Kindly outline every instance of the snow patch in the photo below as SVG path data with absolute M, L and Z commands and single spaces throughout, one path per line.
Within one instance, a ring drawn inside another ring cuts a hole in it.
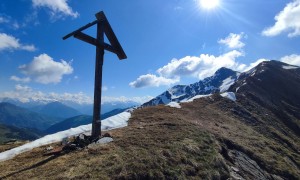
M 176 102 L 171 102 L 166 105 L 167 106 L 177 108 L 181 108 L 180 104 Z
M 113 138 L 109 137 L 104 137 L 100 139 L 95 143 L 98 144 L 105 144 L 113 141 Z
M 289 70 L 290 69 L 296 69 L 300 67 L 296 66 L 290 66 L 292 65 L 287 66 L 283 65 L 282 68 L 285 69 Z
M 235 80 L 235 79 L 230 76 L 231 77 L 229 77 L 224 80 L 223 81 L 222 85 L 220 87 L 220 92 L 224 92 L 228 90 L 231 85 L 234 84 Z
M 57 142 L 62 141 L 62 139 L 72 136 L 91 131 L 92 124 L 87 124 L 89 125 L 83 125 L 78 127 L 63 131 L 55 133 L 56 134 L 47 135 L 41 138 L 31 142 L 23 145 L 4 152 L 0 153 L 0 162 L 3 161 L 10 159 L 19 154 L 33 149 L 34 148 L 53 143 Z M 101 129 L 103 130 L 107 130 L 119 128 L 124 127 L 128 125 L 128 121 L 131 116 L 131 113 L 127 112 L 123 112 L 121 113 L 116 115 L 108 118 L 101 121 Z
M 211 96 L 213 94 L 209 94 L 207 95 L 197 95 L 189 99 L 186 99 L 179 102 L 183 103 L 192 102 L 196 99 L 207 97 Z
M 254 75 L 256 71 L 256 67 L 255 67 L 251 69 L 250 70 L 245 72 L 246 75 L 248 75 L 252 74 L 252 77 Z
M 222 97 L 229 99 L 233 101 L 236 101 L 236 97 L 234 92 L 227 92 L 220 94 Z
M 176 95 L 172 94 L 171 99 L 177 99 L 183 96 L 185 96 L 185 94 Z

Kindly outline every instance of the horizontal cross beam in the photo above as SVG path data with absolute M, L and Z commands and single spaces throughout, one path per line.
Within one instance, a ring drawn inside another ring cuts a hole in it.
M 94 25 L 99 23 L 103 23 L 104 28 L 104 32 L 109 41 L 111 45 L 105 43 L 101 43 L 102 46 L 107 50 L 116 54 L 120 60 L 124 59 L 128 58 L 127 57 L 124 51 L 110 25 L 103 11 L 101 11 L 95 15 L 97 19 L 98 20 L 92 21 L 94 22 L 89 23 L 82 27 L 70 33 L 63 37 L 63 41 L 64 40 L 72 36 L 73 36 L 79 39 L 94 45 L 97 46 L 97 42 L 96 42 L 92 39 L 90 37 L 86 37 L 86 35 L 82 33 L 82 31 Z M 85 40 L 83 39 L 80 38 L 85 38 Z
M 94 38 L 81 32 L 77 32 L 79 33 L 74 34 L 74 37 L 80 40 L 84 41 L 97 47 L 99 47 L 104 48 L 104 49 L 116 54 L 117 54 L 117 50 L 112 46 L 104 42 L 102 42 L 96 41 L 98 40 Z
M 78 33 L 79 32 L 80 32 L 98 23 L 99 21 L 100 20 L 96 20 L 92 22 L 87 24 L 84 26 L 70 33 L 63 37 L 63 40 L 65 40 L 70 37 Z

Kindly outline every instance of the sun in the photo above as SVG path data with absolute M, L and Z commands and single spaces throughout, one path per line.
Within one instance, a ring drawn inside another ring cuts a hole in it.
M 213 9 L 219 6 L 220 2 L 220 0 L 199 0 L 199 3 L 201 7 L 208 10 Z

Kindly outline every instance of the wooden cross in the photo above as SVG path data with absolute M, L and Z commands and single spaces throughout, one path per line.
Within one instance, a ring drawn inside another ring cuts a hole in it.
M 102 72 L 103 64 L 104 50 L 106 50 L 114 53 L 118 56 L 119 60 L 126 59 L 127 57 L 121 46 L 110 25 L 103 11 L 102 11 L 94 15 L 96 16 L 96 20 L 82 27 L 63 37 L 63 41 L 64 40 L 72 36 L 78 39 L 93 45 L 96 46 L 96 57 L 95 72 L 94 95 L 93 119 L 92 126 L 92 135 L 91 133 L 92 138 L 97 138 L 101 136 L 101 119 L 100 115 L 101 111 L 101 102 L 102 80 Z M 86 34 L 82 33 L 82 31 L 96 24 L 97 26 L 97 36 L 98 37 L 94 38 Z M 105 34 L 110 43 L 111 44 L 104 43 L 104 34 Z

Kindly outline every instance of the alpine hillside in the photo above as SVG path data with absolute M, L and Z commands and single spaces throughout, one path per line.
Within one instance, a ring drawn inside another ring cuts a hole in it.
M 45 134 L 35 129 L 24 128 L 20 128 L 13 126 L 8 125 L 0 124 L 0 144 L 10 142 L 8 141 L 27 140 L 35 140 Z
M 33 112 L 27 109 L 19 107 L 15 105 L 8 103 L 4 102 L 0 103 L 0 123 L 3 124 L 14 126 L 20 128 L 32 128 L 40 130 L 44 130 L 50 126 L 61 121 L 63 119 L 48 116 L 39 114 L 40 113 Z
M 300 68 L 276 61 L 263 62 L 249 71 L 241 74 L 227 90 L 235 95 L 235 100 L 222 97 L 219 92 L 221 86 L 228 77 L 223 77 L 215 87 L 216 93 L 204 97 L 181 103 L 176 108 L 163 105 L 141 107 L 133 111 L 126 127 L 112 130 L 108 132 L 114 141 L 106 144 L 93 144 L 83 149 L 57 155 L 45 155 L 45 150 L 48 146 L 36 148 L 31 151 L 18 155 L 12 159 L 0 162 L 1 178 L 14 179 L 48 178 L 59 179 L 267 179 L 279 180 L 284 179 L 300 179 L 300 139 L 299 128 L 300 120 L 299 116 L 300 104 L 299 94 L 300 90 Z M 60 143 L 50 145 L 56 147 L 61 147 Z

